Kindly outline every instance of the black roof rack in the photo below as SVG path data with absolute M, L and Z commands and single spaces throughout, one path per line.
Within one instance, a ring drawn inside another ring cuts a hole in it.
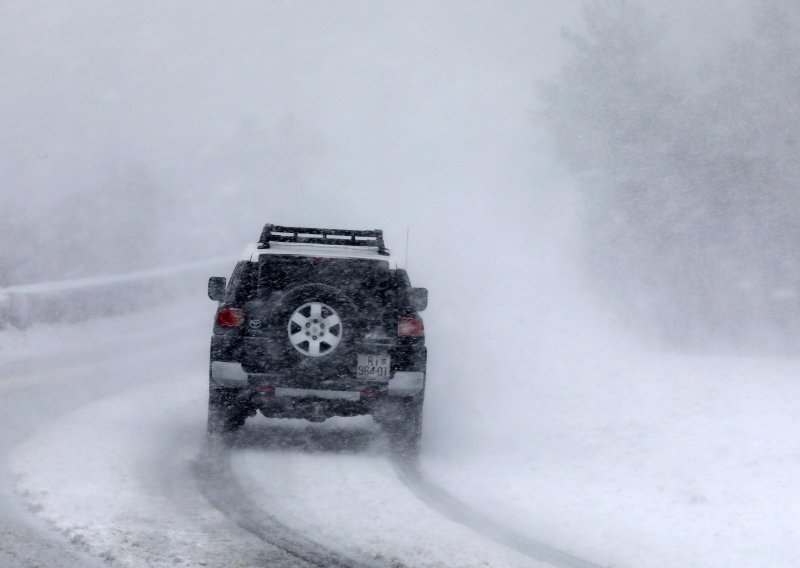
M 389 252 L 384 243 L 382 230 L 350 230 L 279 226 L 272 224 L 266 224 L 262 232 L 258 245 L 259 249 L 270 249 L 270 242 L 357 246 L 376 247 L 379 254 L 388 256 Z

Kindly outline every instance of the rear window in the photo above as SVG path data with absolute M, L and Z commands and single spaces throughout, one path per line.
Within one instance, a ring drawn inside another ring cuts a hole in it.
M 356 294 L 364 290 L 377 291 L 389 289 L 390 274 L 388 262 L 379 260 L 302 257 L 294 256 L 262 255 L 259 264 L 258 295 L 263 297 L 277 291 L 284 291 L 299 285 L 309 283 L 321 283 L 336 287 L 349 294 Z
M 299 285 L 314 283 L 329 285 L 340 290 L 358 306 L 364 316 L 376 322 L 389 322 L 397 310 L 397 287 L 392 285 L 394 277 L 387 261 L 363 259 L 337 259 L 290 256 L 266 255 L 261 257 L 259 264 L 258 288 L 258 296 L 265 299 L 277 292 L 285 292 Z
M 255 278 L 255 267 L 253 263 L 243 261 L 239 261 L 235 267 L 227 286 L 225 302 L 231 305 L 240 306 L 252 298 Z

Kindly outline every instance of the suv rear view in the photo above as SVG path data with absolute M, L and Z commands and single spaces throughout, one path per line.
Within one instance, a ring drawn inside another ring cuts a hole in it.
M 419 443 L 426 374 L 426 352 L 423 322 L 419 314 L 427 305 L 427 289 L 411 287 L 406 271 L 396 266 L 384 244 L 382 232 L 290 227 L 266 225 L 257 244 L 248 246 L 227 283 L 223 277 L 209 279 L 209 297 L 219 302 L 211 344 L 208 432 L 213 435 L 234 431 L 259 410 L 266 417 L 302 418 L 321 422 L 329 417 L 371 414 L 403 451 L 415 451 Z

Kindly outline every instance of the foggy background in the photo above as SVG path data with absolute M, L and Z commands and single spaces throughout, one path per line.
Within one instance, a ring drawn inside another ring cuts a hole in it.
M 560 153 L 582 180 L 586 226 L 591 235 L 584 251 L 590 273 L 616 307 L 672 346 L 684 349 L 796 352 L 800 335 L 798 325 L 798 288 L 800 269 L 795 254 L 800 244 L 800 208 L 798 152 L 800 65 L 800 9 L 796 3 L 768 0 L 747 5 L 748 18 L 743 33 L 720 43 L 716 48 L 687 58 L 675 44 L 681 40 L 670 27 L 669 20 L 636 4 L 620 0 L 595 4 L 585 9 L 586 33 L 567 36 L 574 48 L 558 79 L 542 88 L 548 107 L 543 119 L 555 135 Z
M 267 223 L 348 228 L 380 228 L 415 285 L 430 288 L 430 306 L 424 315 L 429 358 L 421 468 L 448 492 L 539 541 L 612 566 L 729 566 L 751 561 L 755 550 L 762 565 L 797 566 L 799 500 L 790 497 L 796 479 L 797 362 L 743 357 L 796 355 L 800 346 L 798 322 L 798 137 L 800 114 L 800 8 L 788 0 L 646 1 L 294 1 L 54 2 L 5 0 L 0 5 L 0 304 L 9 286 L 115 274 L 225 257 L 233 260 Z M 164 296 L 155 309 L 118 318 L 3 332 L 6 386 L 35 389 L 6 400 L 6 437 L 29 444 L 14 461 L 59 530 L 88 530 L 87 543 L 108 537 L 106 516 L 143 508 L 142 523 L 160 545 L 164 493 L 120 492 L 132 470 L 183 481 L 204 437 L 207 342 L 214 309 L 195 270 L 191 296 Z M 68 392 L 77 413 L 53 412 L 52 392 Z M 330 455 L 330 468 L 348 474 L 349 454 Z M 104 436 L 114 453 L 74 440 Z M 81 303 L 97 301 L 94 287 L 80 288 Z M 137 287 L 109 286 L 103 298 Z M 299 466 L 286 472 L 288 480 L 308 472 Z M 318 511 L 313 499 L 297 511 Z M 402 491 L 391 506 L 410 501 Z M 0 485 L 11 493 L 16 477 Z M 178 445 L 182 459 L 168 461 Z M 104 350 L 121 357 L 102 361 Z M 105 420 L 121 413 L 129 422 Z
M 512 287 L 537 292 L 532 311 L 566 308 L 591 296 L 591 312 L 618 319 L 640 336 L 682 350 L 742 349 L 775 353 L 796 352 L 800 333 L 796 323 L 799 270 L 792 254 L 798 239 L 797 159 L 798 8 L 789 1 L 673 3 L 668 10 L 654 4 L 611 0 L 587 3 L 499 2 L 252 2 L 92 3 L 4 2 L 0 8 L 0 106 L 0 232 L 0 286 L 128 271 L 224 255 L 235 256 L 265 223 L 385 228 L 388 242 L 402 256 L 409 227 L 411 279 L 432 289 L 433 305 L 461 311 L 470 302 L 490 307 Z

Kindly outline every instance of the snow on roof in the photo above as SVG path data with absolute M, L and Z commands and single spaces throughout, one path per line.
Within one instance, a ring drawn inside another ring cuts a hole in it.
M 390 256 L 382 255 L 378 253 L 377 247 L 338 245 L 328 245 L 301 243 L 288 243 L 272 242 L 269 249 L 259 249 L 257 243 L 249 244 L 245 249 L 240 260 L 253 262 L 257 261 L 261 255 L 290 255 L 329 258 L 349 258 L 385 261 L 389 263 L 391 268 L 397 268 L 397 262 Z

